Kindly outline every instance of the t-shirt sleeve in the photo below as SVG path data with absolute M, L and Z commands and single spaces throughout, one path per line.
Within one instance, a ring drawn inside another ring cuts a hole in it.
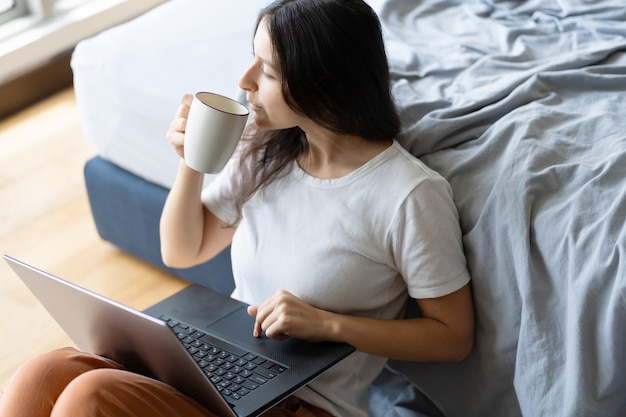
M 241 188 L 241 180 L 239 158 L 232 158 L 219 175 L 207 186 L 203 190 L 201 196 L 201 201 L 213 214 L 226 223 L 235 225 L 238 220 L 238 214 L 235 203 L 237 194 Z
M 394 259 L 396 266 L 406 281 L 410 297 L 416 298 L 433 298 L 446 295 L 459 289 L 469 282 L 470 278 L 463 249 L 458 213 L 452 198 L 452 189 L 443 177 L 428 177 L 417 185 L 407 197 L 398 211 L 391 239 Z

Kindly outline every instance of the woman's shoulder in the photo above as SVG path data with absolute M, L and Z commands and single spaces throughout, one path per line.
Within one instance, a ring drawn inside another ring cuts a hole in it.
M 384 163 L 381 167 L 386 171 L 384 177 L 395 178 L 394 182 L 403 180 L 408 183 L 416 184 L 425 181 L 435 180 L 435 182 L 446 181 L 441 175 L 407 150 L 398 141 L 394 140 L 391 146 L 387 151 L 388 155 Z

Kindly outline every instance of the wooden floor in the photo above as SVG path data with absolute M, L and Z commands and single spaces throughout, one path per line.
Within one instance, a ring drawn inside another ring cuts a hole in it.
M 0 121 L 0 255 L 7 254 L 137 309 L 143 309 L 185 286 L 184 282 L 123 253 L 99 237 L 91 216 L 82 173 L 84 163 L 96 153 L 95 147 L 87 140 L 80 126 L 73 90 L 70 88 L 7 119 Z M 42 352 L 71 343 L 58 326 L 2 260 L 0 266 L 0 387 L 24 360 Z

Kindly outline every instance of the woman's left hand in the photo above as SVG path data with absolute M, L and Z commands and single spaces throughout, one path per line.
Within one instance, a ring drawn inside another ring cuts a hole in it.
M 444 296 L 417 300 L 422 316 L 417 318 L 403 319 L 382 319 L 337 313 L 315 308 L 287 291 L 280 291 L 260 305 L 248 307 L 248 314 L 256 319 L 253 332 L 255 337 L 260 337 L 264 330 L 269 338 L 281 340 L 291 337 L 312 341 L 344 342 L 352 345 L 359 351 L 383 357 L 411 361 L 460 361 L 472 351 L 474 331 L 474 315 L 470 283 L 460 289 Z
M 327 327 L 332 321 L 330 317 L 332 313 L 315 308 L 287 291 L 280 291 L 261 304 L 248 307 L 248 314 L 256 319 L 253 333 L 254 337 L 260 337 L 263 331 L 270 339 L 283 340 L 290 337 L 316 342 L 326 340 Z

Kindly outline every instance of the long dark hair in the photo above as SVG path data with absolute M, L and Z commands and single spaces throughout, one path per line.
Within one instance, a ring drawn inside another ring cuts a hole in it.
M 370 141 L 387 141 L 399 133 L 400 121 L 391 95 L 389 69 L 379 20 L 374 11 L 363 0 L 277 0 L 261 11 L 257 21 L 257 29 L 262 19 L 266 19 L 274 53 L 273 60 L 281 67 L 283 96 L 289 107 L 334 133 L 355 135 Z M 299 127 L 267 131 L 257 130 L 245 135 L 241 156 L 245 187 L 237 202 L 238 210 L 255 193 L 280 175 L 284 169 L 307 150 L 307 141 Z M 254 164 L 246 164 L 247 158 L 255 158 Z M 252 165 L 252 173 L 243 168 Z

